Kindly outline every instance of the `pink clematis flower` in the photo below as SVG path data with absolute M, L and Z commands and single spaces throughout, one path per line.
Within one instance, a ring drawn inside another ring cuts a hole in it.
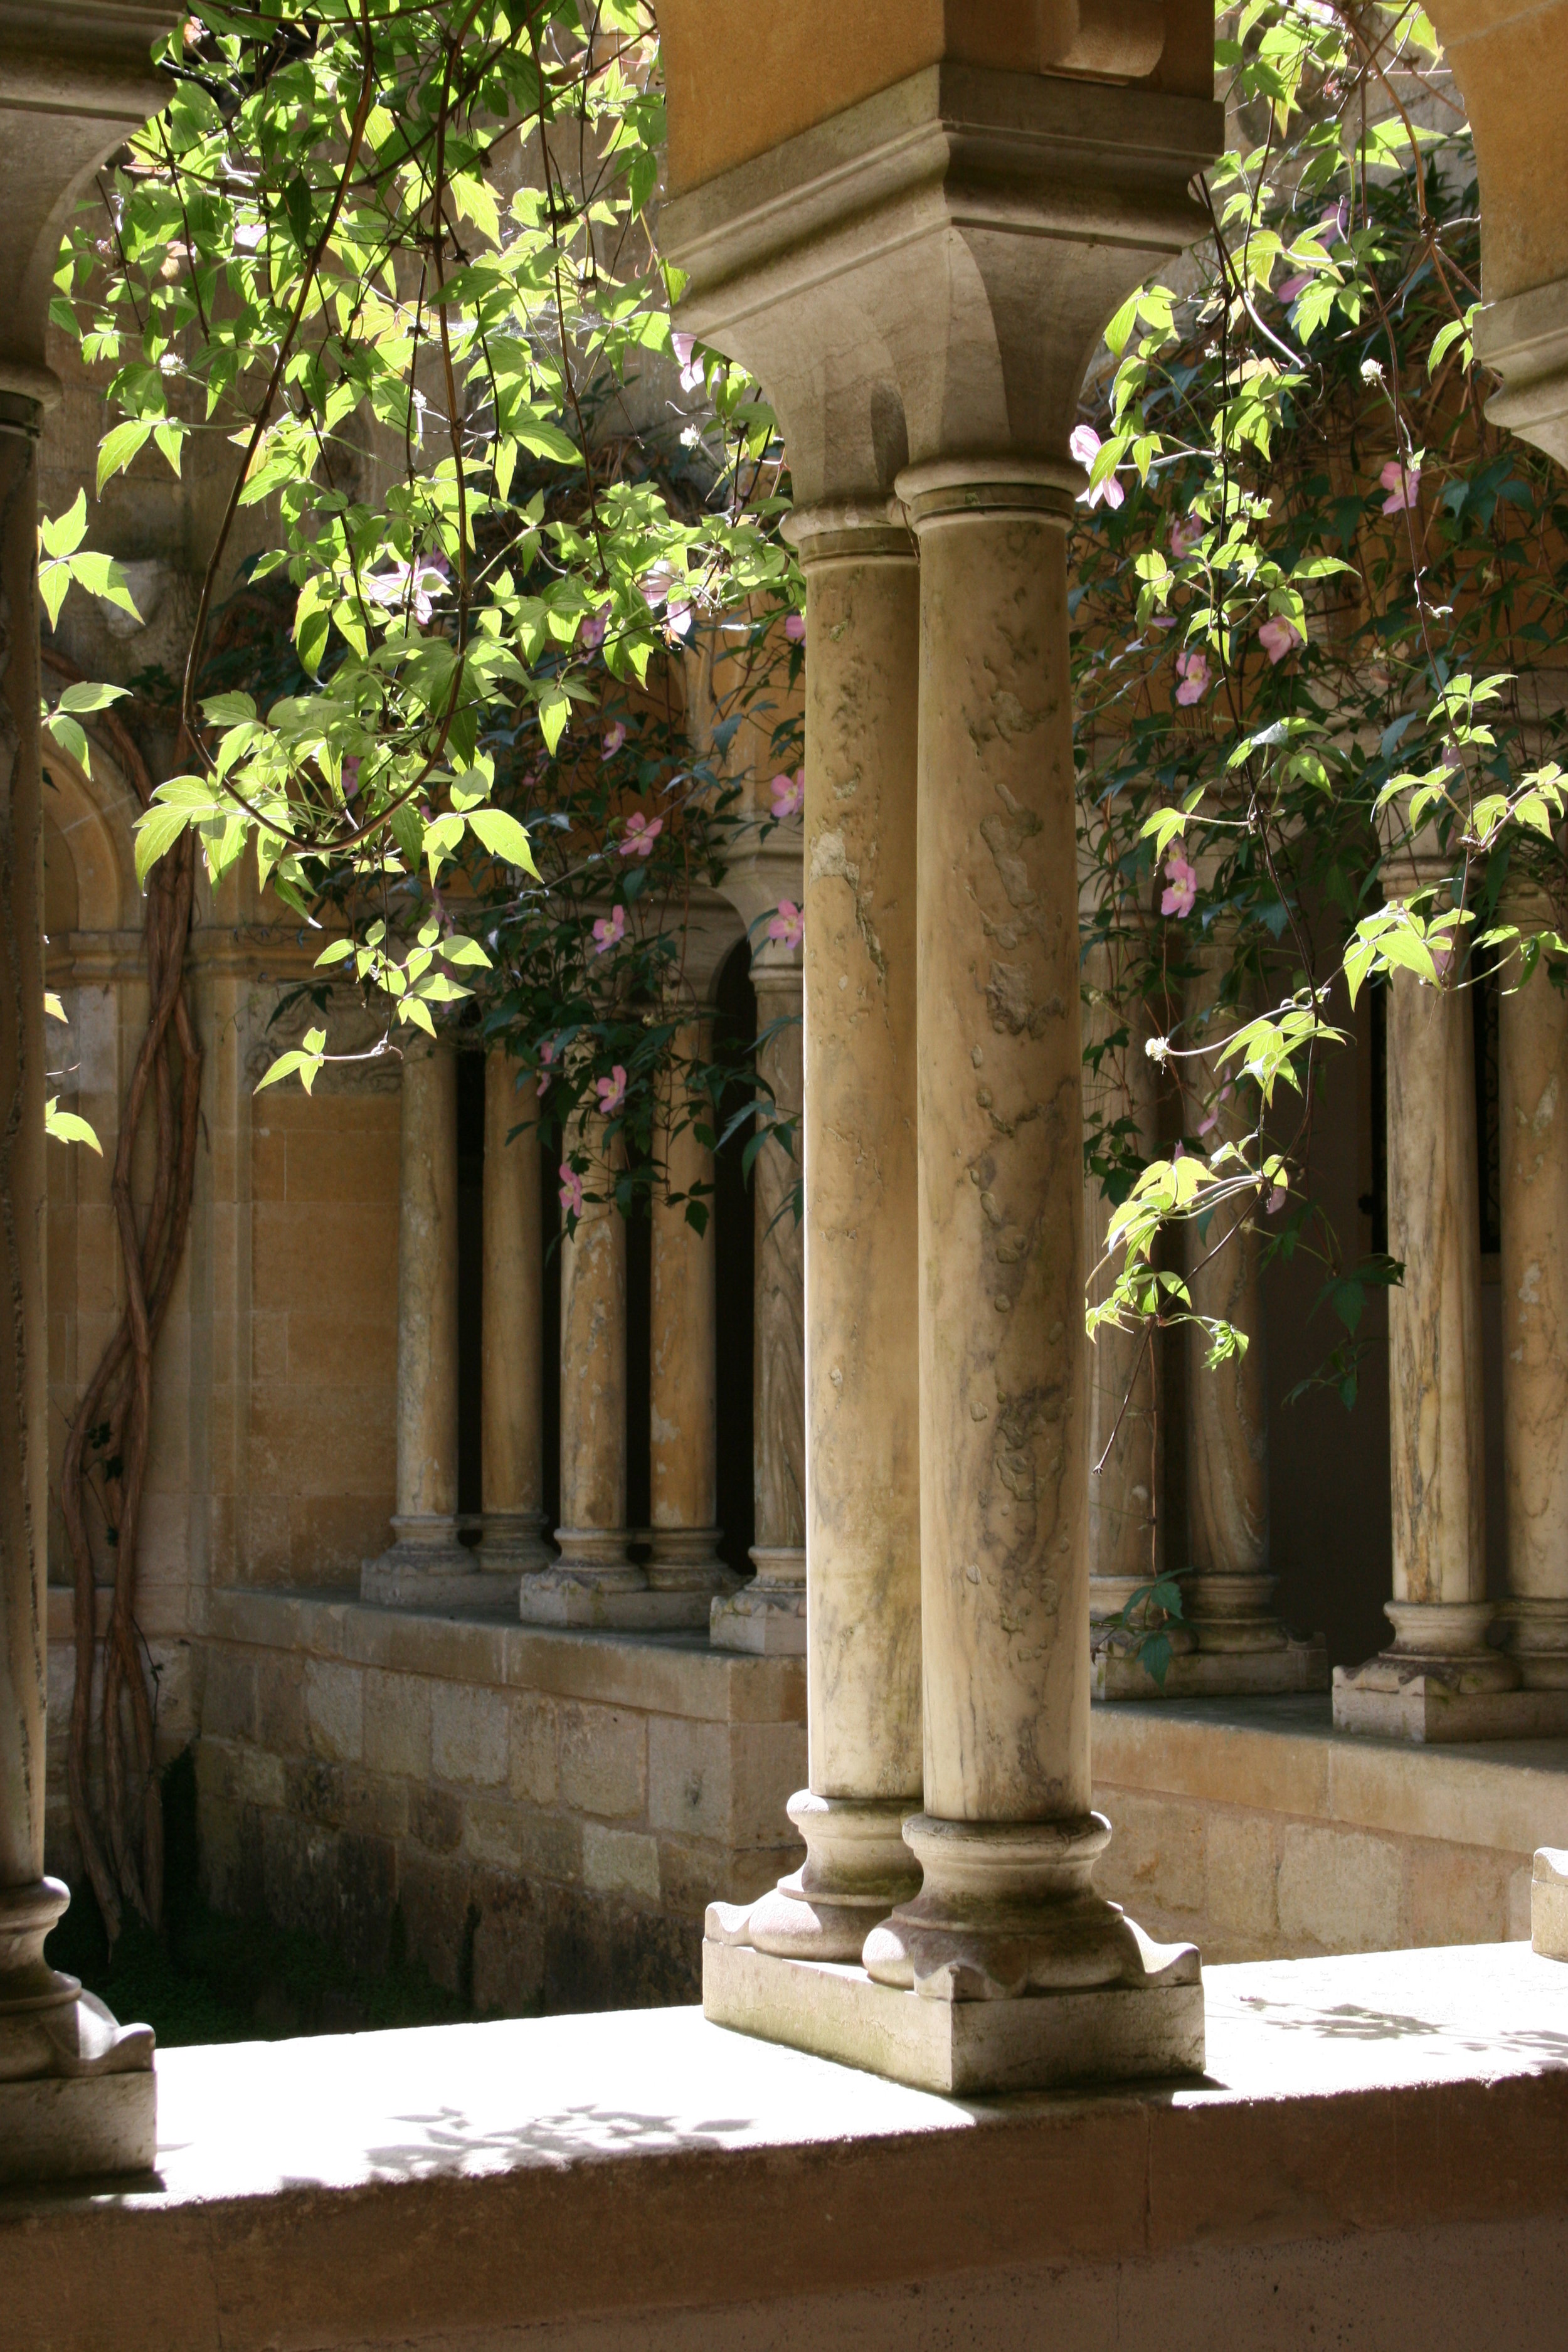
M 1222 1089 L 1214 1107 L 1198 1127 L 1197 1132 L 1200 1137 L 1206 1136 L 1215 1129 L 1218 1123 L 1221 1107 L 1233 1096 L 1234 1087 L 1227 1083 Z
M 784 821 L 799 814 L 804 804 L 804 770 L 795 772 L 793 777 L 784 773 L 776 774 L 771 781 L 772 814 L 778 820 Z
M 569 1162 L 562 1162 L 559 1171 L 561 1181 L 559 1197 L 563 1209 L 572 1214 L 580 1217 L 584 1208 L 584 1191 L 582 1177 L 573 1170 Z
M 800 946 L 804 936 L 804 919 L 801 909 L 793 902 L 786 899 L 780 903 L 767 928 L 767 938 L 793 950 Z
M 585 650 L 595 650 L 602 646 L 605 635 L 608 617 L 606 610 L 584 615 L 579 625 L 577 635 L 578 645 Z
M 784 630 L 786 639 L 792 643 L 803 643 L 805 637 L 806 628 L 805 615 L 797 613 L 791 613 L 784 618 Z
M 1179 706 L 1190 707 L 1200 701 L 1211 684 L 1207 656 L 1202 650 L 1178 653 L 1176 664 L 1178 675 L 1182 681 L 1176 689 L 1174 699 Z
M 626 821 L 623 836 L 618 845 L 619 854 L 624 857 L 649 857 L 664 825 L 662 817 L 649 819 L 640 813 L 634 813 Z
M 1286 1204 L 1289 1196 L 1286 1188 L 1276 1186 L 1270 1192 L 1265 1204 L 1266 1213 L 1273 1216 Z
M 359 755 L 350 755 L 343 760 L 342 772 L 342 787 L 345 802 L 352 802 L 359 791 L 362 760 Z
M 1207 527 L 1200 518 L 1190 515 L 1173 522 L 1170 533 L 1170 545 L 1173 558 L 1179 562 L 1192 554 L 1205 534 Z
M 606 729 L 602 740 L 602 760 L 608 761 L 619 751 L 626 740 L 626 726 L 616 720 Z
M 592 935 L 595 944 L 595 953 L 603 954 L 621 942 L 626 934 L 626 911 L 624 906 L 616 905 L 611 915 L 596 919 L 592 928 Z
M 626 1073 L 623 1066 L 615 1065 L 610 1077 L 601 1077 L 595 1082 L 601 1115 L 608 1118 L 622 1108 L 626 1098 Z
M 538 1081 L 538 1095 L 541 1099 L 545 1096 L 552 1081 L 550 1067 L 555 1060 L 557 1048 L 552 1042 L 546 1041 L 540 1046 L 539 1058 L 542 1073 Z
M 1299 646 L 1305 643 L 1304 635 L 1294 623 L 1286 616 L 1273 615 L 1264 621 L 1258 630 L 1258 638 L 1268 656 L 1271 666 L 1277 666 Z
M 692 619 L 690 604 L 684 600 L 671 600 L 667 604 L 665 616 L 665 632 L 668 641 L 685 637 L 690 630 Z
M 672 348 L 680 373 L 679 381 L 682 390 L 689 393 L 701 388 L 705 382 L 705 366 L 694 358 L 694 338 L 677 331 L 671 337 Z
M 389 572 L 366 577 L 364 587 L 369 599 L 389 609 L 401 607 L 412 598 L 414 615 L 421 625 L 427 625 L 433 618 L 433 597 L 445 593 L 451 578 L 449 567 L 442 556 L 422 559 L 411 566 L 395 558 Z
M 1197 878 L 1195 869 L 1179 852 L 1173 852 L 1167 860 L 1165 870 L 1170 881 L 1162 897 L 1160 912 L 1164 917 L 1184 918 L 1191 913 L 1195 900 Z
M 1291 276 L 1276 289 L 1276 298 L 1283 304 L 1288 305 L 1294 301 L 1311 281 L 1311 272 L 1301 272 Z
M 1091 470 L 1102 445 L 1100 436 L 1087 424 L 1076 426 L 1069 439 L 1069 454 L 1088 470 Z M 1124 501 L 1124 491 L 1113 473 L 1080 495 L 1079 502 L 1085 503 L 1091 509 L 1103 501 L 1111 509 L 1119 509 Z
M 1397 458 L 1392 458 L 1384 465 L 1379 478 L 1381 485 L 1388 494 L 1384 499 L 1382 511 L 1386 516 L 1393 516 L 1404 511 L 1415 509 L 1418 504 L 1421 468 L 1417 466 L 1406 467 Z

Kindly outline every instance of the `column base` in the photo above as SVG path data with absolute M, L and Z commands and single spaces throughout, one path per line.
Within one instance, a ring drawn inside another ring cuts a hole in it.
M 727 1940 L 711 1906 L 703 1952 L 703 2010 L 710 2021 L 934 2092 L 953 2095 L 1049 2089 L 1065 2084 L 1203 2075 L 1205 2054 L 1204 1992 L 1195 1958 L 1187 1980 L 1167 1982 L 1152 1975 L 1145 1987 L 1061 1991 L 1017 2000 L 951 2000 L 885 1986 L 854 1965 L 786 1958 Z M 1161 1951 L 1142 1937 L 1152 1960 Z
M 363 1601 L 385 1607 L 434 1607 L 500 1605 L 510 1602 L 512 1570 L 487 1574 L 476 1550 L 457 1541 L 457 1518 L 444 1515 L 405 1515 L 393 1517 L 394 1543 L 384 1554 L 363 1565 L 359 1590 Z
M 1336 1669 L 1333 1680 L 1333 1720 L 1337 1731 L 1425 1742 L 1534 1737 L 1568 1729 L 1568 1693 L 1521 1691 L 1518 1663 L 1486 1643 L 1487 1630 L 1497 1613 L 1491 1602 L 1387 1603 L 1384 1610 L 1396 1632 L 1392 1648 L 1357 1670 Z
M 650 1554 L 646 1571 L 649 1586 L 654 1591 L 684 1592 L 700 1596 L 710 1610 L 716 1597 L 732 1595 L 740 1581 L 717 1556 L 717 1547 L 723 1536 L 721 1528 L 651 1528 L 647 1535 Z
M 1287 1636 L 1280 1648 L 1232 1653 L 1194 1648 L 1172 1657 L 1162 1686 L 1137 1658 L 1106 1650 L 1094 1659 L 1092 1694 L 1096 1700 L 1151 1700 L 1226 1696 L 1259 1696 L 1329 1690 L 1331 1675 L 1323 1636 L 1299 1643 Z
M 59 1881 L 46 1878 L 31 1886 L 0 1889 L 0 2184 L 80 2179 L 149 2171 L 155 2157 L 156 2088 L 152 2030 L 144 2025 L 120 2026 L 103 2002 L 43 1959 L 43 1942 L 69 1904 L 68 1889 Z
M 1496 1615 L 1509 1626 L 1508 1649 L 1518 1665 L 1525 1689 L 1568 1691 L 1568 1601 L 1521 1595 L 1500 1603 Z
M 703 1628 L 711 1604 L 710 1591 L 654 1591 L 645 1572 L 626 1557 L 626 1531 L 561 1528 L 555 1532 L 562 1556 L 548 1568 L 521 1578 L 517 1606 L 522 1622 L 546 1626 L 655 1632 Z
M 805 1556 L 803 1547 L 752 1547 L 749 1556 L 758 1570 L 755 1577 L 728 1597 L 713 1601 L 710 1620 L 710 1637 L 712 1646 L 754 1654 L 804 1656 L 806 1645 Z
M 487 1512 L 482 1515 L 480 1540 L 474 1556 L 481 1574 L 518 1577 L 552 1566 L 555 1556 L 544 1534 L 544 1514 L 541 1511 L 521 1512 Z
M 807 1790 L 793 1795 L 785 1810 L 807 1846 L 807 1861 L 750 1906 L 709 1906 L 709 1916 L 732 1939 L 742 1939 L 773 1956 L 858 1963 L 868 1934 L 900 1902 L 919 1893 L 920 1873 L 901 1832 L 911 1809 L 909 1800 L 829 1799 Z

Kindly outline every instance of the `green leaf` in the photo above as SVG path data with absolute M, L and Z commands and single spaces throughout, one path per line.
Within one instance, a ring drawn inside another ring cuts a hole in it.
M 144 889 L 152 866 L 178 841 L 189 819 L 189 812 L 183 807 L 156 803 L 140 818 L 135 829 L 135 868 L 138 881 Z
M 107 482 L 112 476 L 127 468 L 151 436 L 153 430 L 154 420 L 134 418 L 125 420 L 104 437 L 100 448 L 97 474 L 97 491 L 100 498 Z
M 470 831 L 491 854 L 537 878 L 538 871 L 527 832 L 521 824 L 507 812 L 490 806 L 470 810 L 466 820 Z
M 90 1124 L 78 1114 L 59 1111 L 58 1108 L 58 1097 L 47 1098 L 45 1108 L 45 1127 L 47 1136 L 60 1142 L 84 1144 L 101 1159 L 102 1150 L 99 1138 Z
M 40 535 L 44 548 L 51 556 L 61 557 L 73 553 L 80 545 L 87 529 L 87 501 L 84 488 L 79 489 L 74 504 L 59 518 L 43 520 L 40 526 Z

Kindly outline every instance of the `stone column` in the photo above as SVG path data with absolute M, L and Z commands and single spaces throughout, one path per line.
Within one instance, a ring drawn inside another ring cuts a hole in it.
M 915 803 L 919 584 L 913 541 L 884 500 L 879 508 L 798 509 L 790 525 L 808 579 L 805 933 L 806 1512 L 809 1784 L 787 1808 L 808 1847 L 808 1862 L 751 1911 L 752 1943 L 768 1952 L 857 1961 L 868 1931 L 917 1881 L 900 1823 L 920 1806 L 921 1784 L 915 1117 Z
M 1166 1550 L 1161 1506 L 1163 1433 L 1161 1421 L 1156 1339 L 1143 1330 L 1121 1331 L 1107 1326 L 1090 1344 L 1089 1376 L 1089 1522 L 1090 1622 L 1096 1627 L 1121 1612 L 1162 1570 Z M 1141 1003 L 1121 1000 L 1110 947 L 1095 941 L 1083 957 L 1085 1046 L 1102 1048 L 1097 1066 L 1086 1062 L 1084 1076 L 1086 1129 L 1130 1119 L 1144 1156 L 1154 1156 L 1157 1130 L 1155 1067 L 1142 1048 L 1152 1028 Z M 1088 1174 L 1085 1187 L 1086 1256 L 1095 1299 L 1105 1297 L 1116 1269 L 1109 1265 L 1095 1282 L 1093 1272 L 1103 1257 L 1112 1209 L 1095 1173 Z M 1142 1690 L 1151 1679 L 1136 1662 L 1103 1650 L 1097 1654 L 1095 1696 L 1123 1696 L 1123 1682 Z M 1107 1042 L 1124 1028 L 1129 1039 L 1120 1050 Z M 1189 1649 L 1193 1637 L 1177 1630 L 1171 1638 Z
M 920 541 L 921 578 L 918 941 L 921 1590 L 924 1660 L 924 1811 L 904 1825 L 925 1883 L 865 1944 L 869 1976 L 950 2003 L 1144 1984 L 1151 1976 L 1137 1933 L 1089 1885 L 1110 1826 L 1090 1810 L 1088 1500 L 1079 945 L 1065 542 L 1076 479 L 1048 458 L 942 459 L 909 468 L 897 485 Z M 1186 1947 L 1167 1969 L 1195 1983 L 1196 1956 Z M 1044 2002 L 1030 2021 L 1048 2037 L 1063 2030 Z
M 0 908 L 7 950 L 0 960 L 0 1276 L 9 1310 L 0 1321 L 0 2183 L 146 2171 L 155 2154 L 155 2091 L 150 2029 L 119 2026 L 103 2004 L 44 1960 L 43 1943 L 70 1901 L 67 1887 L 44 1874 L 47 1493 L 41 779 L 39 747 L 37 441 L 44 412 L 61 394 L 44 360 L 47 307 L 62 228 L 100 161 L 163 104 L 167 89 L 150 72 L 149 49 L 174 13 L 158 5 L 102 6 L 85 0 L 69 9 L 0 10 L 5 67 L 0 79 Z
M 402 1079 L 398 1289 L 396 1501 L 391 1548 L 362 1569 L 361 1598 L 386 1606 L 437 1607 L 481 1601 L 495 1597 L 496 1588 L 481 1576 L 474 1552 L 458 1539 L 458 1211 L 457 1062 L 451 1045 L 414 1040 L 405 1045 Z
M 1359 1670 L 1334 1670 L 1335 1727 L 1415 1739 L 1489 1737 L 1508 1726 L 1496 1699 L 1519 1683 L 1518 1666 L 1487 1643 L 1495 1609 L 1487 1598 L 1479 1277 L 1479 1210 L 1471 997 L 1468 989 L 1433 987 L 1401 971 L 1389 985 L 1387 1024 L 1387 1145 L 1389 1250 L 1405 1266 L 1403 1283 L 1389 1294 L 1393 1600 L 1385 1606 L 1395 1635 L 1390 1650 Z M 1416 881 L 1438 878 L 1419 868 Z
M 1203 1232 L 1194 1223 L 1186 1228 L 1189 1293 L 1196 1314 L 1229 1322 L 1248 1338 L 1246 1350 L 1215 1370 L 1208 1366 L 1209 1341 L 1199 1327 L 1188 1327 L 1187 1396 L 1188 1575 L 1184 1600 L 1198 1643 L 1195 1654 L 1173 1662 L 1164 1687 L 1170 1696 L 1256 1694 L 1329 1687 L 1330 1673 L 1324 1643 L 1292 1641 L 1271 1606 L 1277 1580 L 1270 1570 L 1267 1357 L 1261 1276 L 1262 1241 L 1256 1205 L 1227 1240 L 1239 1211 L 1221 1208 Z M 1253 1129 L 1257 1100 L 1237 1086 L 1234 1066 L 1218 1059 L 1226 1039 L 1251 1008 L 1226 1013 L 1219 1003 L 1231 943 L 1228 930 L 1217 926 L 1194 955 L 1199 970 L 1185 990 L 1188 1043 L 1213 1046 L 1199 1064 L 1195 1095 L 1216 1120 L 1207 1143 L 1241 1142 Z
M 759 1036 L 774 1032 L 757 1056 L 760 1075 L 770 1084 L 779 1113 L 795 1119 L 795 1158 L 771 1139 L 756 1155 L 752 1173 L 755 1226 L 753 1401 L 754 1539 L 750 1555 L 757 1574 L 739 1592 L 711 1604 L 710 1638 L 720 1647 L 798 1655 L 805 1646 L 805 1592 L 804 1233 L 791 1199 L 800 1172 L 800 1116 L 803 1099 L 802 976 L 798 951 L 766 940 L 753 953 L 751 976 L 756 997 Z
M 717 1523 L 716 1333 L 717 1322 L 712 1147 L 701 1139 L 684 1104 L 679 1104 L 667 1123 L 664 1146 L 668 1192 L 689 1197 L 694 1187 L 705 1187 L 706 1223 L 700 1234 L 688 1219 L 686 1204 L 656 1198 L 652 1212 L 650 1284 L 650 1556 L 648 1581 L 652 1591 L 691 1595 L 694 1624 L 705 1624 L 716 1597 L 732 1590 L 734 1581 L 716 1555 L 722 1531 Z M 684 1024 L 678 1041 L 681 1050 L 706 1057 L 708 1020 L 700 1015 Z
M 1531 1731 L 1568 1729 L 1568 1355 L 1563 1347 L 1568 1327 L 1568 1003 L 1552 981 L 1545 961 L 1521 987 L 1520 959 L 1514 954 L 1506 969 L 1500 1007 L 1502 1359 L 1508 1602 L 1510 1641 L 1531 1708 L 1562 1709 L 1563 1720 L 1531 1722 Z M 1527 933 L 1559 926 L 1543 892 L 1521 893 L 1505 911 Z
M 692 328 L 752 364 L 780 410 L 803 504 L 896 496 L 919 541 L 921 593 L 917 846 L 918 1232 L 923 1808 L 904 1831 L 925 1883 L 870 1934 L 826 2000 L 820 1970 L 764 1948 L 718 1906 L 710 1912 L 703 1988 L 707 2014 L 948 2091 L 1202 2066 L 1202 1990 L 1195 1951 L 1152 1948 L 1089 1883 L 1110 1825 L 1089 1811 L 1089 1633 L 1079 932 L 1065 533 L 1083 477 L 1067 459 L 1079 383 L 1105 323 L 1129 289 L 1199 232 L 1186 182 L 1216 148 L 1223 126 L 1210 100 L 1106 87 L 1060 72 L 979 70 L 959 58 L 910 77 L 667 207 L 667 250 L 691 273 L 685 302 Z M 1160 56 L 1166 17 L 1100 23 L 1094 70 L 1137 78 Z M 1022 12 L 1039 68 L 1058 54 Z
M 531 1084 L 520 1095 L 517 1083 L 519 1067 L 500 1047 L 487 1055 L 483 1215 L 482 1362 L 482 1534 L 478 1560 L 485 1571 L 516 1576 L 548 1565 L 552 1556 L 543 1536 L 542 1433 L 542 1243 L 541 1221 L 541 1159 L 537 1128 L 529 1122 L 536 1107 Z

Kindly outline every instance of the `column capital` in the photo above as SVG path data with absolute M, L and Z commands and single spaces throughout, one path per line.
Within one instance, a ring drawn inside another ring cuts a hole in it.
M 944 457 L 903 468 L 894 486 L 916 534 L 931 524 L 1016 510 L 1067 523 L 1085 478 L 1078 465 L 1025 456 L 982 454 L 971 457 Z
M 864 500 L 828 501 L 795 509 L 783 523 L 784 535 L 795 547 L 804 571 L 822 562 L 847 560 L 915 562 L 919 557 L 901 507 L 896 497 Z
M 689 274 L 680 322 L 748 365 L 763 382 L 783 421 L 797 492 L 807 506 L 885 499 L 901 471 L 959 453 L 993 457 L 1009 480 L 1020 458 L 1053 465 L 1068 494 L 1081 486 L 1067 450 L 1081 382 L 1106 321 L 1131 289 L 1194 240 L 1205 224 L 1187 184 L 1223 146 L 1223 112 L 1212 100 L 1163 90 L 946 62 L 932 65 L 669 201 L 661 220 L 667 252 Z

